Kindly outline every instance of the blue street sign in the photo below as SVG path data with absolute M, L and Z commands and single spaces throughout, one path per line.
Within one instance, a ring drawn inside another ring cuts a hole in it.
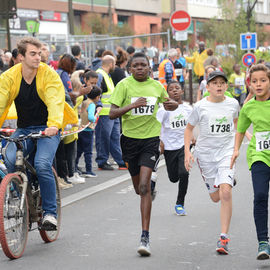
M 251 66 L 252 64 L 256 63 L 256 56 L 254 54 L 250 53 L 247 53 L 243 55 L 242 60 L 243 64 L 247 67 Z
M 257 33 L 243 33 L 245 34 L 240 34 L 240 44 L 241 50 L 255 50 L 257 47 Z

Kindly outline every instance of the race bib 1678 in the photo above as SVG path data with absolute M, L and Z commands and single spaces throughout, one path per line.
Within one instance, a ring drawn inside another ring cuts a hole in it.
M 139 116 L 152 115 L 154 111 L 155 107 L 155 106 L 157 99 L 156 97 L 145 97 L 147 101 L 147 104 L 148 105 L 137 108 L 132 109 L 131 112 L 132 115 Z M 140 97 L 132 97 L 131 99 L 131 103 L 133 103 Z

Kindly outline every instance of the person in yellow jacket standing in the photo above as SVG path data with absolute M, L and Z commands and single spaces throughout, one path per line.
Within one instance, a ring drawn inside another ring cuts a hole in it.
M 41 44 L 39 40 L 31 37 L 25 37 L 18 44 L 18 50 L 22 57 L 22 63 L 14 66 L 5 72 L 0 77 L 0 127 L 7 116 L 10 107 L 14 101 L 16 108 L 18 119 L 17 124 L 18 128 L 12 137 L 17 137 L 22 134 L 26 135 L 33 132 L 37 132 L 43 129 L 48 137 L 38 139 L 34 161 L 34 167 L 36 168 L 42 199 L 43 218 L 41 228 L 45 230 L 53 230 L 57 229 L 57 219 L 56 189 L 52 169 L 52 165 L 56 150 L 60 140 L 59 129 L 63 128 L 63 123 L 76 123 L 78 119 L 65 102 L 65 94 L 64 87 L 58 74 L 52 69 L 44 63 L 40 63 L 41 59 Z M 6 150 L 6 165 L 9 172 L 15 172 L 16 147 L 14 143 L 10 143 Z M 27 146 L 24 150 L 25 155 L 33 153 L 35 146 L 33 141 L 30 139 L 26 141 Z M 65 111 L 71 113 L 65 115 Z
M 173 80 L 177 80 L 176 74 L 175 72 L 174 63 L 177 59 L 178 54 L 176 49 L 173 48 L 168 51 L 168 59 L 164 59 L 160 64 L 159 67 L 159 80 L 162 85 L 167 89 L 167 84 Z
M 207 51 L 205 48 L 205 44 L 202 40 L 200 43 L 199 41 L 199 50 L 194 52 L 192 56 L 190 57 L 185 57 L 186 61 L 189 63 L 194 63 L 194 71 L 196 75 L 198 78 L 199 85 L 204 78 L 204 71 L 205 73 L 204 65 L 203 65 L 205 60 L 208 58 Z
M 116 61 L 114 57 L 110 55 L 107 55 L 102 58 L 102 67 L 97 70 L 98 75 L 98 79 L 97 86 L 101 88 L 102 92 L 101 102 L 103 107 L 99 114 L 100 116 L 95 129 L 96 141 L 96 148 L 97 154 L 96 161 L 100 170 L 111 170 L 115 169 L 108 163 L 109 155 L 110 153 L 113 158 L 118 165 L 120 169 L 127 169 L 124 162 L 122 158 L 122 154 L 120 146 L 120 122 L 119 118 L 112 120 L 109 119 L 110 104 L 109 100 L 114 90 L 114 85 L 112 80 L 109 74 L 114 71 Z

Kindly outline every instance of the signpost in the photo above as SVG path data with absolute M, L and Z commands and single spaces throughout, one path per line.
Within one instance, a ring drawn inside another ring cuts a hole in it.
M 244 34 L 240 34 L 240 46 L 241 50 L 256 50 L 257 46 L 257 33 L 242 33 Z
M 243 55 L 242 60 L 243 64 L 247 67 L 249 67 L 253 64 L 256 63 L 256 56 L 254 54 L 250 53 L 247 53 Z
M 170 20 L 171 27 L 177 31 L 184 31 L 188 29 L 191 23 L 191 18 L 189 14 L 185 11 L 181 10 L 177 11 L 176 11 L 171 15 Z

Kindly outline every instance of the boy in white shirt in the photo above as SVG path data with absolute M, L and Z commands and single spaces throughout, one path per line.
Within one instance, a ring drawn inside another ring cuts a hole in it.
M 187 126 L 185 132 L 185 168 L 189 171 L 191 167 L 190 161 L 194 161 L 193 157 L 190 151 L 190 142 L 192 135 L 192 131 L 195 125 L 199 125 L 200 132 L 195 147 L 195 153 L 202 176 L 209 191 L 210 198 L 215 202 L 221 201 L 220 215 L 221 223 L 221 233 L 217 245 L 216 251 L 220 254 L 228 254 L 228 244 L 229 240 L 228 235 L 232 212 L 232 188 L 234 184 L 234 167 L 230 170 L 230 159 L 232 155 L 234 147 L 235 127 L 238 118 L 239 110 L 239 104 L 235 99 L 224 96 L 225 91 L 228 88 L 226 75 L 222 72 L 218 71 L 213 71 L 209 76 L 207 80 L 207 89 L 211 96 L 204 98 L 195 104 L 193 111 L 189 117 Z
M 160 137 L 161 143 L 161 149 L 164 150 L 164 155 L 166 163 L 169 180 L 173 183 L 178 183 L 178 193 L 175 208 L 176 214 L 182 216 L 186 215 L 186 211 L 184 207 L 184 201 L 188 186 L 188 182 L 189 174 L 185 168 L 184 161 L 184 132 L 187 122 L 188 117 L 192 110 L 191 106 L 183 103 L 181 96 L 183 94 L 180 83 L 177 81 L 171 81 L 167 87 L 167 91 L 170 98 L 174 100 L 179 104 L 177 109 L 173 111 L 167 111 L 162 107 L 158 110 L 157 115 L 158 121 L 162 124 Z

